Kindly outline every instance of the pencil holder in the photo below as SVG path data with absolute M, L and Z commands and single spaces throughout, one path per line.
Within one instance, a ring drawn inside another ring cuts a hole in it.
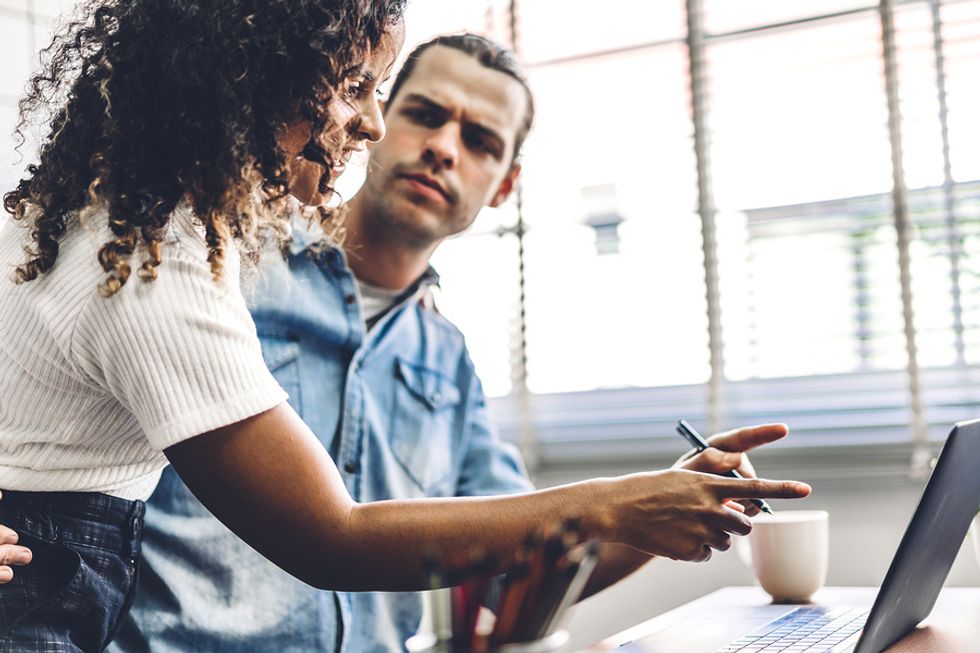
M 496 648 L 490 647 L 485 653 L 552 653 L 560 649 L 569 640 L 569 634 L 563 630 L 558 630 L 542 639 L 526 642 L 506 644 Z M 429 633 L 425 633 L 410 637 L 406 642 L 406 648 L 409 653 L 461 653 L 454 650 L 450 642 L 438 641 L 434 635 Z M 477 653 L 471 651 L 465 653 Z

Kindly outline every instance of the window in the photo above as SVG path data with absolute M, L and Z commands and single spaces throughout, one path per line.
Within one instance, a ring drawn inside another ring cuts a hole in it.
M 13 132 L 18 120 L 17 103 L 24 92 L 26 83 L 37 64 L 38 51 L 49 42 L 59 14 L 68 3 L 51 0 L 0 0 L 0 40 L 4 45 L 4 56 L 3 65 L 0 69 L 0 148 L 0 188 L 5 192 L 14 186 L 32 156 L 32 141 L 28 140 L 19 153 L 12 148 L 19 142 L 14 140 Z M 34 133 L 25 135 L 30 139 Z
M 700 225 L 696 212 L 696 172 L 687 103 L 683 45 L 672 43 L 647 49 L 531 68 L 531 84 L 538 100 L 537 122 L 524 152 L 524 215 L 529 229 L 526 239 L 528 386 L 535 393 L 580 391 L 616 387 L 643 387 L 705 382 L 709 374 L 703 265 L 700 253 Z
M 726 379 L 734 380 L 839 373 L 864 369 L 901 368 L 905 364 L 899 287 L 891 202 L 891 170 L 878 15 L 872 11 L 823 22 L 711 40 L 708 44 L 710 157 L 718 230 Z
M 597 11 L 593 0 L 565 0 L 559 3 L 552 0 L 522 0 L 517 6 L 521 54 L 530 65 L 560 61 L 566 59 L 577 60 L 583 55 L 646 48 L 650 43 L 682 42 L 686 29 L 683 1 L 661 0 L 654 2 L 637 2 L 633 0 L 608 0 L 602 3 L 602 11 Z
M 705 271 L 694 154 L 689 51 L 682 2 L 653 3 L 663 15 L 639 33 L 633 21 L 621 21 L 616 43 L 603 42 L 598 29 L 564 30 L 556 37 L 542 3 L 526 0 L 519 4 L 519 32 L 539 107 L 539 119 L 526 147 L 524 185 L 527 387 L 531 394 L 528 420 L 542 461 L 551 462 L 598 456 L 622 457 L 659 448 L 653 433 L 670 437 L 672 419 L 681 416 L 728 425 L 779 418 L 792 422 L 798 446 L 907 440 L 915 422 L 908 375 L 916 373 L 929 436 L 942 437 L 951 422 L 975 412 L 980 393 L 973 390 L 979 344 L 980 170 L 979 141 L 980 2 L 900 2 L 893 13 L 904 178 L 900 194 L 908 208 L 909 306 L 903 304 L 901 246 L 897 230 L 882 25 L 877 3 L 858 0 L 736 3 L 714 0 L 701 2 L 706 80 L 700 91 L 711 233 L 717 244 L 717 267 Z M 710 374 L 705 274 L 719 275 L 720 384 L 706 384 Z M 505 433 L 520 431 L 513 398 L 501 397 Z M 910 368 L 903 314 L 913 314 L 917 368 Z M 562 19 L 577 25 L 573 2 Z M 584 7 L 578 15 L 600 20 Z
M 5 1 L 0 4 L 0 39 L 4 44 L 4 64 L 0 69 L 0 127 L 3 137 L 0 141 L 3 147 L 3 153 L 0 157 L 0 180 L 5 190 L 11 188 L 23 167 L 19 161 L 19 157 L 13 149 L 15 143 L 12 134 L 17 121 L 16 105 L 29 74 L 34 45 L 31 26 L 22 2 L 9 2 Z
M 823 16 L 854 11 L 862 11 L 874 5 L 866 0 L 795 0 L 789 3 L 782 0 L 754 0 L 734 3 L 727 0 L 704 0 L 704 27 L 708 34 L 717 35 L 743 30 L 750 30 L 782 23 L 788 23 Z

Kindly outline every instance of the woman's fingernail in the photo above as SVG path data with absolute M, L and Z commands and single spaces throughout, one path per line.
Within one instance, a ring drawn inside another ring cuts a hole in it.
M 8 567 L 0 567 L 0 582 L 8 582 L 12 579 L 13 575 L 13 571 Z
M 32 552 L 29 550 L 19 552 L 14 559 L 15 563 L 20 564 L 29 564 L 32 559 Z

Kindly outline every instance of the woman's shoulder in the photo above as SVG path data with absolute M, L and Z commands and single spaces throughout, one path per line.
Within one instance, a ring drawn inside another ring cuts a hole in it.
M 239 251 L 233 239 L 228 239 L 224 246 L 222 272 L 217 278 L 213 277 L 203 221 L 197 217 L 188 204 L 182 202 L 173 212 L 161 234 L 160 261 L 155 270 L 155 279 L 143 279 L 138 270 L 151 257 L 145 246 L 137 246 L 127 262 L 131 271 L 130 276 L 117 294 L 121 296 L 144 295 L 156 286 L 186 286 L 189 277 L 196 285 L 213 284 L 223 292 L 239 290 L 240 264 Z M 108 211 L 103 207 L 89 207 L 72 213 L 68 218 L 64 235 L 60 238 L 57 258 L 51 268 L 33 281 L 18 285 L 29 294 L 53 292 L 53 287 L 65 288 L 72 285 L 73 291 L 53 293 L 80 300 L 96 292 L 109 275 L 100 262 L 100 250 L 119 237 L 110 228 Z M 31 248 L 33 222 L 29 214 L 18 220 L 8 219 L 0 228 L 0 265 L 11 271 L 28 260 L 28 252 Z M 14 276 L 11 272 L 9 282 L 13 284 Z
M 173 211 L 164 234 L 164 244 L 177 249 L 183 253 L 198 257 L 203 255 L 206 260 L 207 255 L 206 236 L 206 230 L 203 220 L 196 215 L 188 203 L 182 201 Z
M 20 293 L 32 294 L 37 292 L 50 293 L 52 286 L 77 285 L 91 279 L 94 290 L 95 280 L 101 272 L 96 244 L 99 240 L 99 234 L 90 222 L 82 221 L 79 212 L 73 212 L 67 219 L 63 235 L 58 240 L 57 257 L 50 268 L 29 282 L 16 283 L 17 277 L 14 270 L 26 263 L 34 254 L 36 247 L 34 232 L 36 228 L 34 214 L 41 209 L 32 206 L 26 208 L 22 217 L 6 219 L 0 232 L 0 265 L 9 272 L 2 281 L 5 286 L 15 286 Z M 107 221 L 103 220 L 105 233 L 111 234 L 108 228 Z

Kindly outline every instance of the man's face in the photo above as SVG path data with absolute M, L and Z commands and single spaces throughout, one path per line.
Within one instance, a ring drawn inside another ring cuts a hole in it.
M 402 242 L 422 250 L 469 227 L 483 206 L 496 206 L 505 200 L 520 169 L 512 164 L 515 140 L 527 110 L 525 90 L 519 82 L 508 75 L 485 67 L 470 55 L 448 47 L 434 46 L 425 51 L 384 114 L 388 132 L 384 140 L 371 146 L 370 161 L 363 191 L 369 208 L 364 218 L 383 222 L 376 226 L 394 231 Z

